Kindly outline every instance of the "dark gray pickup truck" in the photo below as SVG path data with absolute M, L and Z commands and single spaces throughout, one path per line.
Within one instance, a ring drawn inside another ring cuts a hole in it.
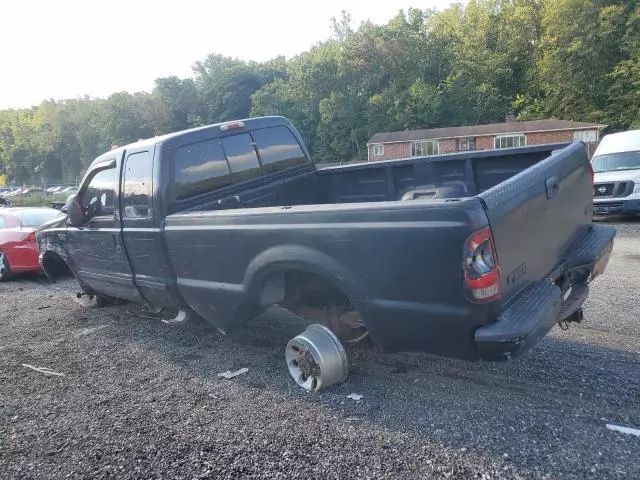
M 52 280 L 69 268 L 86 294 L 141 303 L 155 310 L 175 311 L 174 324 L 196 313 L 224 332 L 275 304 L 318 321 L 290 343 L 286 351 L 289 370 L 300 385 L 315 390 L 346 377 L 345 345 L 365 338 L 389 351 L 416 350 L 471 360 L 506 360 L 524 353 L 556 324 L 580 321 L 589 283 L 604 271 L 612 249 L 615 229 L 593 224 L 593 175 L 583 143 L 471 152 L 317 169 L 296 129 L 283 117 L 263 117 L 202 127 L 145 140 L 112 150 L 96 159 L 87 170 L 78 193 L 65 204 L 66 218 L 43 225 L 37 233 L 41 266 Z

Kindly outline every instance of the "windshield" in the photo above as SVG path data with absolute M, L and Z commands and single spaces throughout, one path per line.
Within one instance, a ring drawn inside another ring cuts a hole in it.
M 46 210 L 40 211 L 24 211 L 20 216 L 23 227 L 37 227 L 61 214 L 58 210 L 53 209 L 50 211 Z
M 592 163 L 593 170 L 597 173 L 602 172 L 606 172 L 622 170 L 640 169 L 640 151 L 634 152 L 623 152 L 600 155 L 593 158 Z

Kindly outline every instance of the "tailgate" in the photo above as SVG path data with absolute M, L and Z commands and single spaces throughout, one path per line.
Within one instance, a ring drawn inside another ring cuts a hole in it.
M 549 157 L 479 195 L 484 204 L 493 234 L 501 273 L 502 298 L 505 302 L 530 282 L 540 280 L 550 273 L 566 256 L 568 247 L 592 222 L 592 199 L 593 195 L 592 176 L 586 149 L 582 143 L 574 143 L 558 151 Z

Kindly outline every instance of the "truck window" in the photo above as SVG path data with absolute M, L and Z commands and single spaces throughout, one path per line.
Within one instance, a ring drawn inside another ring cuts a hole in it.
M 80 199 L 80 202 L 83 207 L 87 207 L 92 201 L 100 201 L 100 207 L 95 216 L 113 215 L 114 209 L 116 168 L 110 168 L 105 170 L 101 170 L 92 177 L 87 188 Z
M 226 154 L 233 177 L 236 182 L 252 179 L 262 175 L 260 164 L 249 133 L 245 133 L 224 138 L 222 144 Z
M 174 156 L 175 188 L 175 197 L 179 200 L 191 197 L 232 184 L 230 171 L 222 148 L 218 139 L 214 139 L 183 146 L 178 148 Z
M 125 218 L 148 218 L 152 216 L 152 185 L 153 159 L 149 153 L 145 151 L 129 155 L 126 160 L 124 173 L 123 196 L 123 210 Z
M 307 160 L 299 144 L 289 129 L 283 126 L 277 126 L 254 131 L 253 135 L 263 169 L 265 174 L 273 173 L 304 164 Z

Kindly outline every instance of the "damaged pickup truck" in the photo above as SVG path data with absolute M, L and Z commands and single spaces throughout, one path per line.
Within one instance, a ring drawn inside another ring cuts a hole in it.
M 297 384 L 314 391 L 347 378 L 345 345 L 366 339 L 388 351 L 421 351 L 469 360 L 509 360 L 527 351 L 555 325 L 580 321 L 590 282 L 606 269 L 616 231 L 609 226 L 593 225 L 593 175 L 584 143 L 549 145 L 462 153 L 316 169 L 297 130 L 283 117 L 262 117 L 191 129 L 141 141 L 105 153 L 90 164 L 77 194 L 67 200 L 64 219 L 46 224 L 37 232 L 41 267 L 53 281 L 66 268 L 76 277 L 84 294 L 137 302 L 157 312 L 176 312 L 167 323 L 181 323 L 196 313 L 224 333 L 275 304 L 316 322 L 287 344 L 284 358 Z

